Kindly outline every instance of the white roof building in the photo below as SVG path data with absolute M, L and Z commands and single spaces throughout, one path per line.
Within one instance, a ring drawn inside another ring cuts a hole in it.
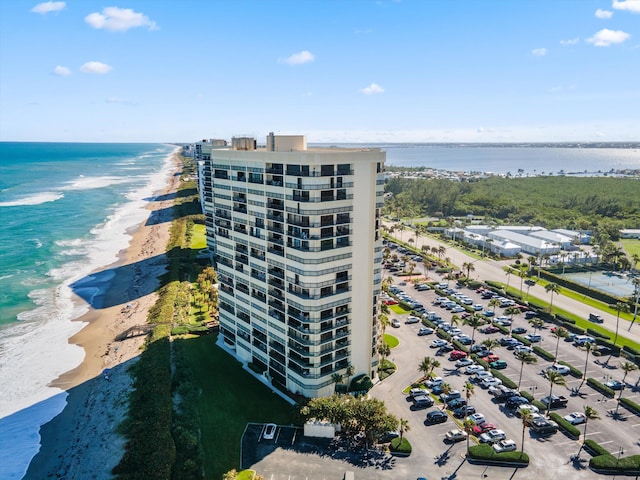
M 545 230 L 539 231 L 534 231 L 529 234 L 530 237 L 548 241 L 548 242 L 553 243 L 560 245 L 562 249 L 567 249 L 571 248 L 573 239 L 570 237 L 556 232 Z
M 556 253 L 560 250 L 559 246 L 545 240 L 536 238 L 511 231 L 505 230 L 495 230 L 488 234 L 489 238 L 499 241 L 507 241 L 520 246 L 522 252 L 537 256 Z

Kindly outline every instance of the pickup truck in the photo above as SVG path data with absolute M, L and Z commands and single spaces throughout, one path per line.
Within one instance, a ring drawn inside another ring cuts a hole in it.
M 542 397 L 540 401 L 546 406 L 552 409 L 557 408 L 563 408 L 567 406 L 568 400 L 565 396 L 559 395 L 561 396 L 553 395 L 550 399 L 549 396 Z

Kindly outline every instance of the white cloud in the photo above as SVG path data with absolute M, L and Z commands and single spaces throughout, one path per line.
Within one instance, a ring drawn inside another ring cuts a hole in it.
M 564 46 L 571 45 L 576 45 L 579 41 L 580 40 L 579 37 L 577 37 L 572 39 L 562 40 L 561 39 L 560 44 Z
M 81 66 L 80 71 L 84 73 L 97 74 L 105 74 L 112 70 L 112 67 L 106 64 L 99 62 L 95 61 L 87 62 Z
M 624 10 L 629 11 L 633 13 L 640 13 L 640 0 L 613 0 L 612 8 L 619 10 Z
M 607 10 L 597 9 L 595 13 L 595 17 L 601 19 L 608 19 L 612 18 L 613 14 L 613 12 Z
M 599 47 L 608 47 L 614 44 L 622 43 L 630 38 L 630 34 L 620 30 L 616 30 L 602 29 L 595 34 L 590 38 L 585 41 Z
M 536 48 L 538 49 L 534 49 L 531 51 L 532 55 L 537 56 L 546 56 L 547 54 L 547 49 L 545 48 Z
M 158 29 L 156 23 L 143 14 L 135 12 L 131 9 L 124 9 L 116 7 L 107 7 L 102 10 L 102 13 L 94 12 L 85 17 L 85 22 L 95 29 L 105 29 L 111 31 L 126 31 L 132 28 L 141 27 L 148 27 L 149 31 Z
M 55 12 L 65 9 L 66 3 L 60 1 L 58 2 L 50 1 L 38 4 L 31 9 L 31 12 L 36 13 L 45 14 L 51 12 Z
M 383 93 L 384 89 L 380 86 L 375 83 L 371 83 L 371 85 L 360 90 L 360 92 L 366 95 L 379 94 Z
M 301 52 L 293 54 L 287 58 L 279 60 L 283 63 L 286 63 L 291 65 L 295 65 L 307 63 L 311 62 L 315 60 L 315 56 L 310 52 L 306 50 L 301 51 Z
M 72 71 L 68 68 L 63 66 L 57 65 L 54 69 L 53 73 L 56 75 L 62 76 L 66 76 L 71 75 Z

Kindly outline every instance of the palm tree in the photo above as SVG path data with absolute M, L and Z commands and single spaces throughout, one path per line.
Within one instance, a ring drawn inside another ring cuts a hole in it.
M 537 363 L 537 357 L 532 354 L 525 351 L 519 351 L 515 353 L 515 357 L 521 362 L 521 367 L 519 377 L 518 385 L 517 389 L 519 390 L 520 388 L 522 377 L 524 364 L 530 364 Z
M 387 314 L 382 313 L 379 315 L 379 319 L 381 326 L 383 336 L 384 336 L 386 329 L 390 324 L 390 321 Z
M 553 295 L 555 294 L 559 294 L 561 290 L 560 286 L 557 284 L 552 282 L 548 284 L 545 286 L 545 290 L 548 294 L 550 291 L 551 295 L 550 308 L 549 310 L 551 314 L 553 310 Z
M 450 323 L 452 326 L 456 326 L 459 325 L 462 320 L 461 317 L 456 314 L 453 314 L 451 318 Z
M 577 454 L 575 458 L 578 458 L 584 446 L 584 442 L 586 438 L 587 425 L 589 420 L 599 419 L 600 417 L 597 411 L 593 408 L 587 405 L 584 406 L 585 421 L 583 435 L 583 441 Z
M 470 272 L 475 271 L 475 267 L 473 264 L 473 262 L 466 262 L 462 264 L 462 268 L 466 270 L 467 272 L 467 278 L 470 278 Z
M 466 418 L 463 422 L 463 426 L 464 430 L 467 434 L 467 453 L 469 453 L 470 449 L 470 438 L 473 432 L 474 432 L 474 428 L 476 424 L 474 421 L 469 418 Z
M 560 338 L 566 338 L 569 334 L 568 330 L 564 327 L 557 327 L 551 334 L 557 338 L 556 343 L 556 349 L 555 354 L 554 361 L 557 360 L 559 346 L 559 342 Z
M 534 328 L 534 335 L 536 332 L 536 330 L 540 330 L 544 325 L 544 320 L 543 320 L 539 318 L 533 318 L 529 320 L 529 324 Z
M 521 266 L 518 270 L 517 274 L 520 279 L 520 297 L 522 300 L 523 296 L 523 282 L 525 277 L 527 277 L 527 272 L 525 268 Z
M 492 307 L 492 311 L 495 312 L 496 307 L 500 305 L 500 300 L 496 299 L 498 298 L 493 298 L 488 302 L 488 306 L 491 307 Z
M 508 267 L 504 267 L 505 274 L 507 277 L 507 284 L 505 290 L 506 291 L 507 291 L 509 287 L 510 277 L 512 272 L 510 267 L 506 266 Z
M 390 355 L 391 350 L 389 345 L 386 342 L 382 341 L 378 344 L 377 351 L 383 358 L 383 360 Z
M 509 331 L 509 335 L 511 335 L 511 333 L 513 326 L 513 322 L 514 316 L 519 315 L 523 312 L 518 308 L 514 306 L 511 306 L 507 308 L 504 311 L 505 314 L 510 315 L 511 321 L 511 323 Z
M 345 374 L 347 378 L 346 384 L 347 386 L 347 391 L 349 391 L 350 384 L 350 380 L 352 376 L 353 376 L 355 372 L 355 368 L 353 365 L 349 365 L 346 369 Z
M 566 385 L 566 380 L 564 376 L 560 373 L 553 370 L 551 370 L 546 372 L 550 385 L 549 402 L 548 402 L 545 416 L 549 415 L 551 404 L 551 398 L 554 385 Z
M 443 383 L 441 387 L 442 393 L 442 395 L 448 395 L 452 390 L 452 386 L 448 383 Z M 444 401 L 443 404 L 442 408 L 443 410 L 446 408 L 446 404 Z
M 484 340 L 481 344 L 486 347 L 489 351 L 491 351 L 500 346 L 500 342 L 495 339 L 489 338 Z
M 580 390 L 584 383 L 587 377 L 588 360 L 589 354 L 595 347 L 594 344 L 587 342 L 581 347 L 580 348 L 585 350 L 586 354 L 583 377 L 582 378 L 581 383 L 578 388 L 578 392 Z
M 472 344 L 474 343 L 475 333 L 477 328 L 485 323 L 480 317 L 474 314 L 471 315 L 463 320 L 463 324 L 471 326 L 473 330 L 472 333 Z
M 432 372 L 436 368 L 440 366 L 440 362 L 436 359 L 427 356 L 418 364 L 418 371 L 423 373 L 424 377 L 429 377 Z
M 470 400 L 473 395 L 474 395 L 475 391 L 475 386 L 470 382 L 468 381 L 464 383 L 465 398 L 468 406 L 470 404 Z
M 332 381 L 335 385 L 335 390 L 337 390 L 337 386 L 343 382 L 343 375 L 339 373 L 334 373 L 331 378 L 332 378 Z
M 224 480 L 236 480 L 238 475 L 238 472 L 234 469 L 232 469 L 224 474 L 222 478 Z
M 638 368 L 636 364 L 628 361 L 626 361 L 620 364 L 620 368 L 625 372 L 622 380 L 622 384 L 625 385 L 625 383 L 626 377 L 629 372 L 637 370 Z M 625 388 L 621 388 L 618 397 L 618 401 L 615 412 L 617 414 L 620 403 L 621 396 L 624 389 Z
M 443 258 L 445 256 L 447 248 L 443 245 L 441 245 L 437 247 L 437 254 L 439 258 Z
M 402 440 L 405 432 L 410 431 L 410 425 L 409 420 L 402 418 L 400 418 L 399 423 L 399 427 L 400 439 Z
M 618 331 L 620 314 L 621 312 L 625 313 L 629 313 L 630 311 L 629 307 L 627 303 L 621 302 L 620 301 L 616 303 L 615 307 L 617 311 L 616 328 L 615 334 L 613 342 L 614 346 L 616 344 L 618 336 Z
M 522 439 L 521 452 L 524 452 L 524 446 L 525 434 L 526 428 L 528 424 L 532 417 L 532 412 L 528 409 L 523 409 L 520 411 L 522 423 Z
M 430 270 L 431 266 L 431 262 L 426 258 L 424 258 L 422 262 L 425 272 L 425 278 L 428 278 L 429 276 L 428 274 Z

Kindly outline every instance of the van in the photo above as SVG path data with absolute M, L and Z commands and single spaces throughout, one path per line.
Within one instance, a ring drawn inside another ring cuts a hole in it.
M 574 345 L 579 346 L 583 346 L 587 343 L 591 343 L 591 344 L 595 343 L 595 339 L 592 337 L 585 335 L 576 335 L 574 338 Z
M 602 316 L 598 315 L 599 314 L 590 313 L 589 316 L 589 321 L 596 323 L 604 323 L 604 320 Z

